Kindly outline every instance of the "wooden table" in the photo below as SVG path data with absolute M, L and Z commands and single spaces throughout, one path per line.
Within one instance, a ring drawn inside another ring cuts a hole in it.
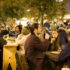
M 3 70 L 7 70 L 9 63 L 11 66 L 12 70 L 16 70 L 16 60 L 15 55 L 17 50 L 17 46 L 19 46 L 15 43 L 9 43 L 6 45 L 4 45 L 3 52 Z
M 47 51 L 46 53 L 45 51 L 45 56 L 46 54 L 49 58 L 50 59 L 56 62 L 58 61 L 58 59 L 60 52 L 58 51 Z
M 64 64 L 60 63 L 59 58 L 60 51 L 49 51 L 44 53 L 46 54 L 44 55 L 48 56 L 49 60 L 51 60 L 53 62 L 52 66 L 54 66 L 54 70 L 61 70 L 61 69 Z

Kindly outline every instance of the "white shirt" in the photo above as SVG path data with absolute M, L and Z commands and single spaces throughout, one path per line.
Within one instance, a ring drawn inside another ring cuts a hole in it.
M 24 46 L 25 42 L 27 38 L 30 34 L 26 35 L 23 35 L 21 34 L 17 37 L 16 42 L 19 46 L 20 44 L 20 51 L 21 53 L 25 53 Z
M 17 44 L 22 46 L 23 45 L 24 45 L 26 40 L 29 35 L 30 34 L 26 35 L 23 35 L 21 34 L 17 37 L 16 42 Z

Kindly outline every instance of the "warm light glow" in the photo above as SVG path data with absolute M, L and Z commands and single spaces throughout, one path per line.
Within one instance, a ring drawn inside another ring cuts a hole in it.
M 58 2 L 62 2 L 64 0 L 55 0 Z
M 27 26 L 27 22 L 29 21 L 16 21 L 16 23 L 18 26 L 20 22 L 23 26 Z
M 30 12 L 30 9 L 25 10 L 28 12 Z
M 28 19 L 24 17 L 24 18 L 21 19 L 16 21 L 16 23 L 18 26 L 20 22 L 23 26 L 27 26 L 27 22 L 30 20 Z
M 64 16 L 64 19 L 70 19 L 70 14 L 68 14 Z

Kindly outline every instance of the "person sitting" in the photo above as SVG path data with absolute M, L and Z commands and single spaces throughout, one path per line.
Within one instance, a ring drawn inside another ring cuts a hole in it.
M 57 30 L 52 30 L 50 38 L 50 44 L 48 50 L 51 51 L 58 51 L 59 49 L 59 41 L 58 34 Z
M 13 30 L 9 32 L 9 36 L 19 37 L 17 36 L 20 35 L 22 30 L 22 26 L 21 25 L 17 25 L 16 27 L 12 29 Z
M 21 35 L 22 28 L 23 27 L 19 25 L 15 27 L 15 34 L 16 38 L 20 33 Z
M 16 31 L 14 27 L 10 32 L 9 30 L 9 36 L 14 37 L 16 37 Z
M 58 35 L 59 39 L 60 49 L 63 49 L 65 44 L 68 43 L 68 35 L 66 31 L 65 32 L 64 28 L 60 28 L 59 30 L 58 28 Z
M 31 70 L 42 70 L 42 66 L 43 68 L 42 64 L 43 65 L 44 56 L 43 52 L 47 51 L 48 50 L 49 42 L 49 36 L 47 35 L 45 35 L 45 39 L 42 43 L 41 40 L 37 37 L 38 29 L 38 25 L 39 24 L 35 23 L 31 25 L 33 26 L 30 27 L 30 31 L 31 33 L 26 40 L 24 47 L 25 49 L 25 56 L 28 62 L 30 69 Z M 45 70 L 44 67 L 43 70 Z
M 67 64 L 70 69 L 70 42 L 66 44 L 64 48 L 59 55 L 59 60 L 63 65 L 63 63 Z

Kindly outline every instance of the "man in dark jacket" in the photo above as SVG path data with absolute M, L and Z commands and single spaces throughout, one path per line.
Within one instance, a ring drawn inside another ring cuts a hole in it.
M 67 44 L 66 44 L 65 48 L 62 50 L 59 56 L 59 60 L 63 62 L 66 62 L 69 68 L 70 68 L 70 42 Z
M 46 34 L 46 40 L 43 42 L 40 41 L 40 40 L 36 35 L 38 27 L 37 24 L 32 25 L 33 28 L 31 28 L 31 34 L 27 39 L 25 43 L 25 47 L 24 45 L 25 49 L 25 55 L 29 63 L 29 65 L 31 69 L 29 70 L 42 70 L 42 66 L 44 58 L 44 56 L 43 52 L 47 51 L 48 49 L 49 44 L 49 40 L 47 40 L 47 36 L 49 38 Z

